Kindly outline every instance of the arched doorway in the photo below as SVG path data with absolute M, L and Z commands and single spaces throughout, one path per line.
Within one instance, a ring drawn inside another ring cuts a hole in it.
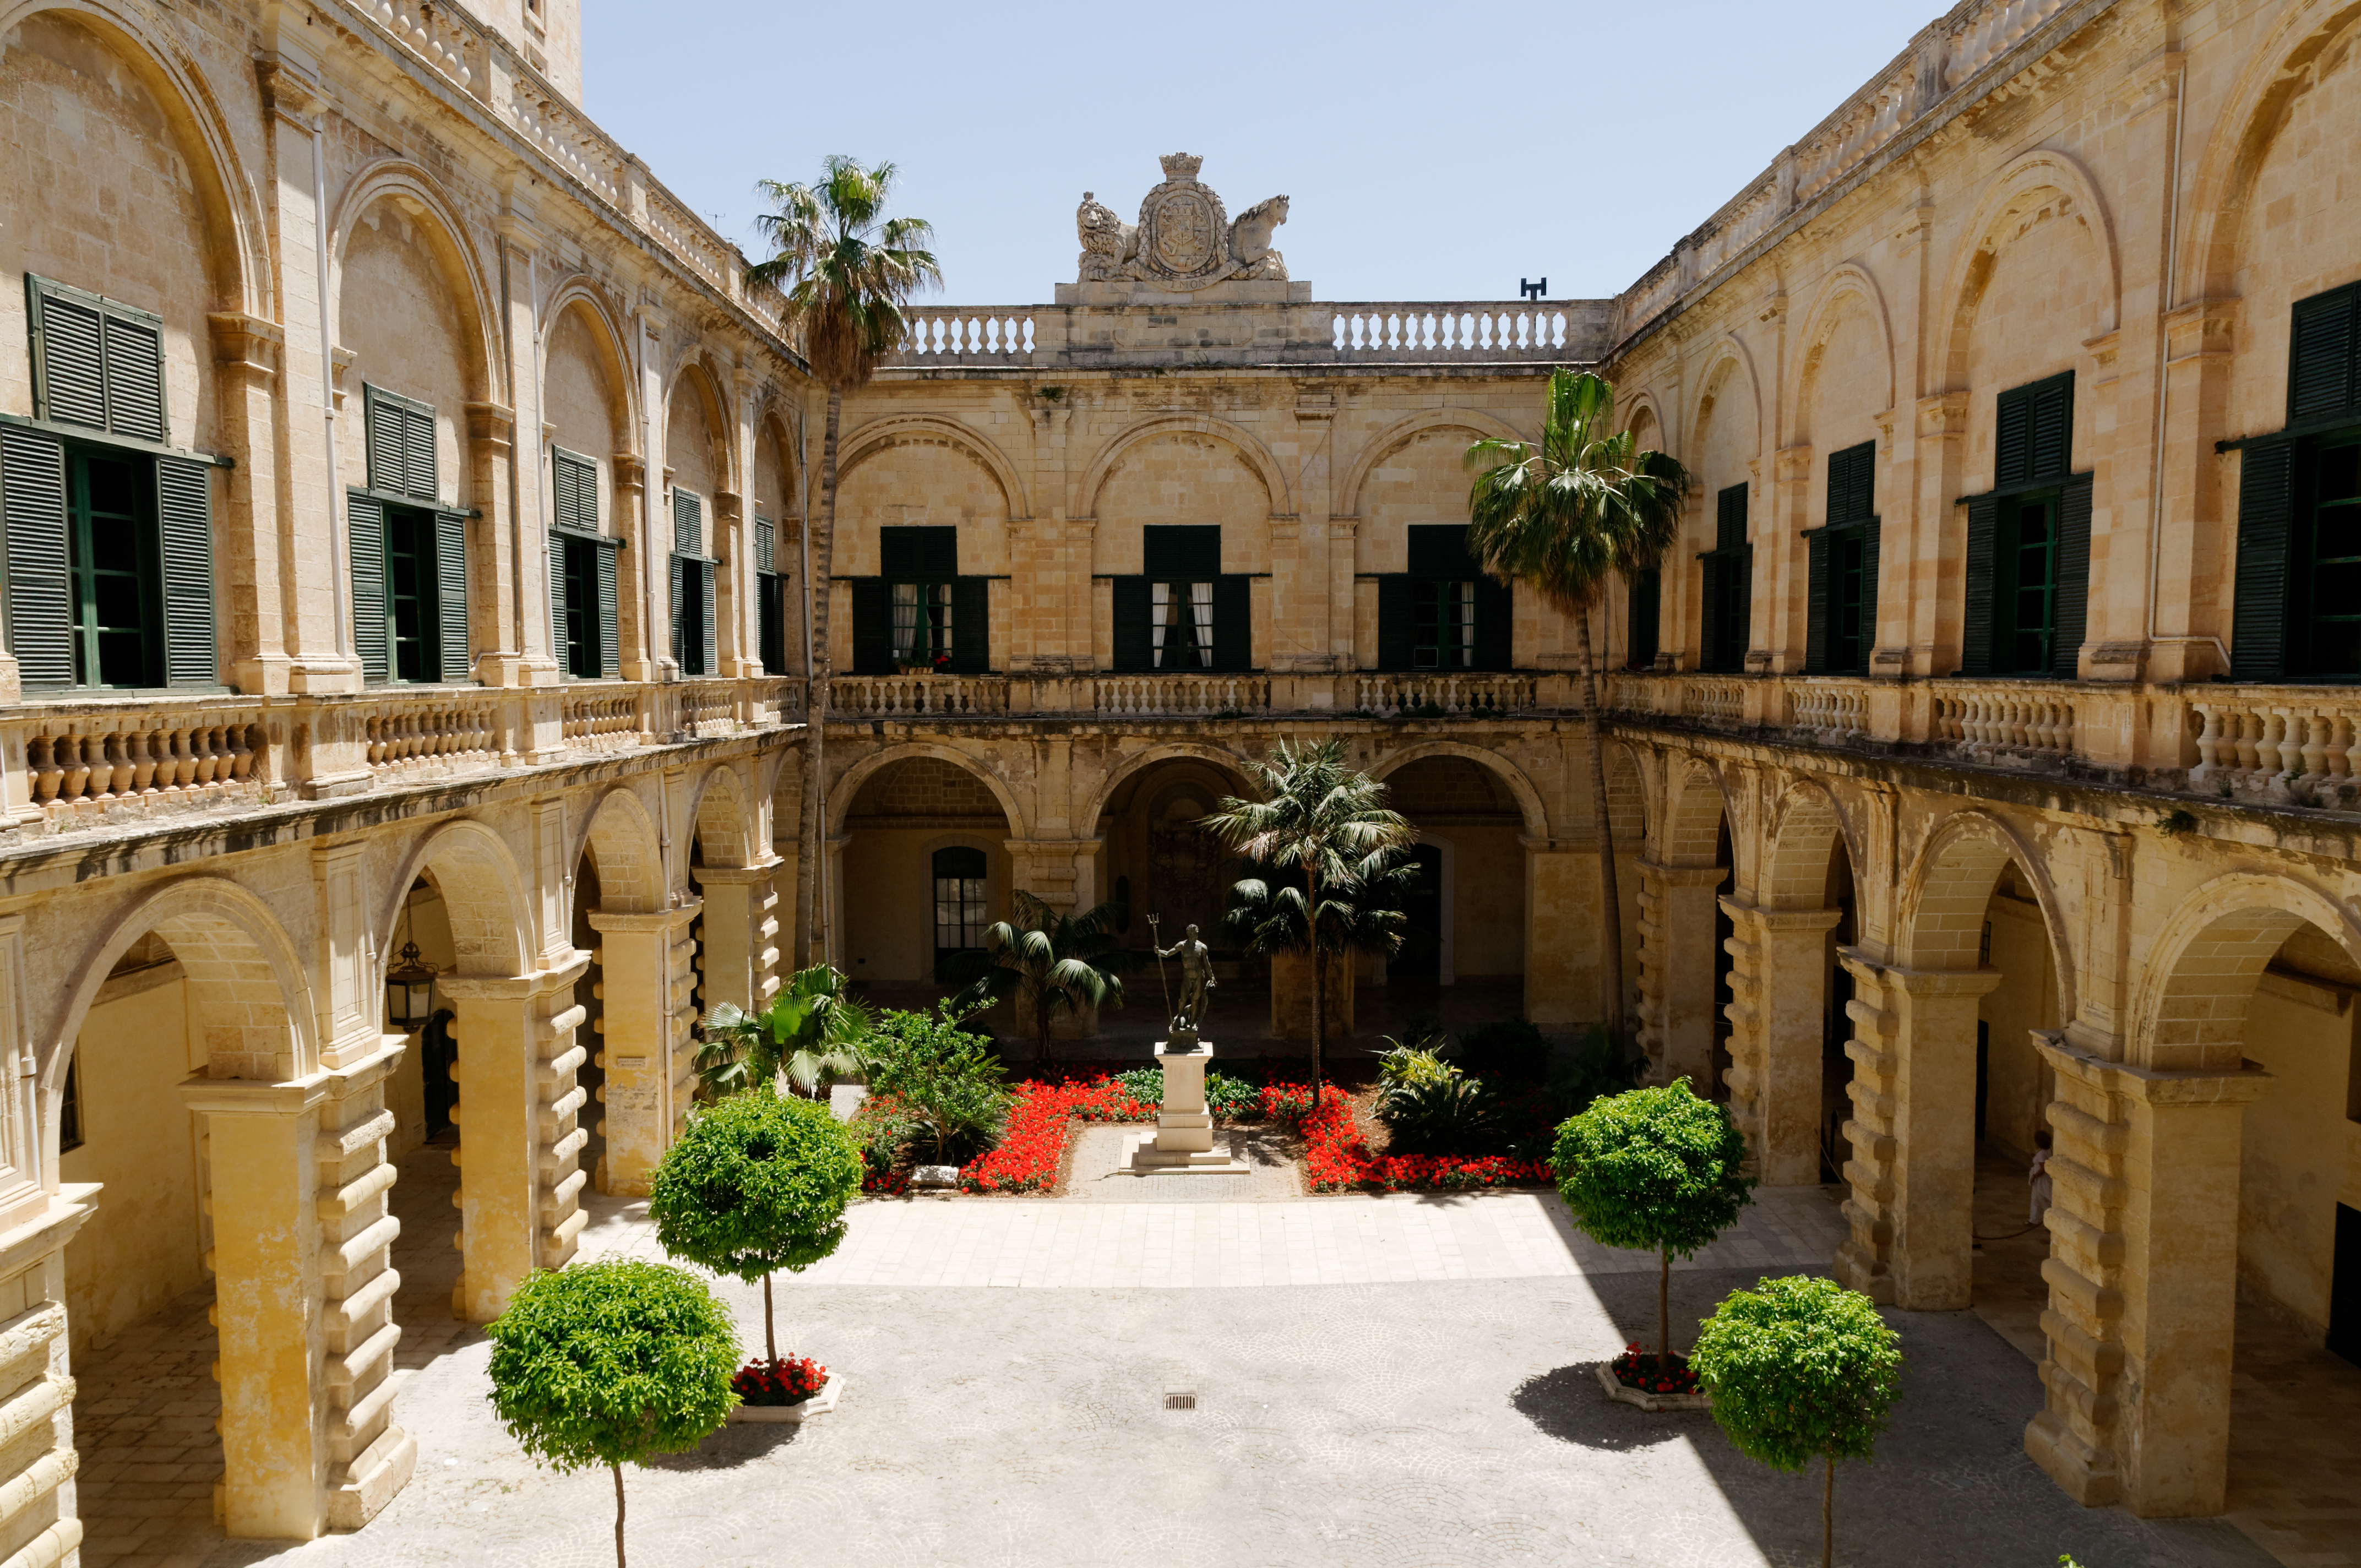
M 1465 755 L 1437 754 L 1418 757 L 1384 774 L 1389 807 L 1407 818 L 1419 836 L 1411 852 L 1419 869 L 1407 903 L 1403 949 L 1389 962 L 1370 961 L 1364 966 L 1363 983 L 1378 987 L 1367 1027 L 1398 1036 L 1417 1020 L 1433 1019 L 1456 1034 L 1522 1014 L 1527 946 L 1522 810 L 1497 771 Z
M 1126 905 L 1122 932 L 1127 948 L 1145 955 L 1159 939 L 1167 948 L 1180 940 L 1192 923 L 1213 954 L 1215 987 L 1208 1014 L 1208 1036 L 1218 1043 L 1268 1039 L 1274 1032 L 1273 960 L 1246 954 L 1224 928 L 1234 857 L 1201 823 L 1224 800 L 1246 789 L 1243 775 L 1207 757 L 1182 753 L 1148 762 L 1121 779 L 1108 795 L 1096 824 L 1101 845 L 1094 898 L 1077 889 L 1078 905 L 1119 897 Z M 1099 1023 L 1105 1036 L 1146 1047 L 1166 1032 L 1155 959 L 1147 957 L 1131 980 L 1130 1003 L 1122 1013 L 1104 1016 Z M 1302 1038 L 1310 1038 L 1308 992 L 1302 1006 Z M 1337 1005 L 1340 988 L 1332 986 L 1331 1007 Z
M 940 756 L 913 753 L 887 762 L 863 776 L 846 806 L 837 848 L 842 873 L 837 887 L 844 913 L 839 963 L 868 996 L 887 1006 L 926 1007 L 950 991 L 937 975 L 946 941 L 981 944 L 983 925 L 1006 916 L 1014 869 L 1006 843 L 1016 831 L 999 798 L 975 772 Z M 1019 1029 L 1023 1022 L 996 1007 L 983 1021 L 998 1034 Z

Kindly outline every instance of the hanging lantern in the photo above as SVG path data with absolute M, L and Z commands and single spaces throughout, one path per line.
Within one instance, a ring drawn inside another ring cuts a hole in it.
M 418 946 L 411 941 L 401 948 L 400 963 L 386 975 L 386 1007 L 388 1025 L 406 1033 L 422 1027 L 433 1018 L 434 1000 L 434 984 L 436 974 L 434 967 L 423 961 Z

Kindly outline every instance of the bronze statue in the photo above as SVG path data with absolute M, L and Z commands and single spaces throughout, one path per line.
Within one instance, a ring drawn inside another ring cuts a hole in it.
M 1183 938 L 1170 948 L 1155 948 L 1159 962 L 1166 958 L 1179 956 L 1182 971 L 1180 1004 L 1170 1022 L 1172 1043 L 1193 1045 L 1209 1006 L 1211 990 L 1216 986 L 1209 948 L 1198 938 L 1199 927 L 1190 923 Z M 1155 917 L 1150 918 L 1152 931 L 1158 923 Z

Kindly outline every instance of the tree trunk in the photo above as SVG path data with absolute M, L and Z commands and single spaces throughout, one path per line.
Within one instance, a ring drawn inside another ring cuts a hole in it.
M 1307 862 L 1305 872 L 1307 890 L 1307 926 L 1312 972 L 1312 1059 L 1313 1078 L 1312 1110 L 1317 1112 L 1324 1078 L 1324 1041 L 1325 1025 L 1324 970 L 1317 934 L 1319 909 L 1316 874 Z
M 1045 1063 L 1051 1061 L 1053 1055 L 1051 1035 L 1052 1021 L 1049 992 L 1044 988 L 1036 992 L 1036 1017 L 1039 1059 Z
M 1601 997 L 1607 1026 L 1620 1049 L 1626 1044 L 1620 896 L 1604 761 L 1599 685 L 1589 629 L 1589 608 L 1587 604 L 1574 617 L 1586 689 L 1586 719 L 1590 746 L 1591 801 L 1594 832 L 1599 853 L 1602 943 Z
M 1822 1568 L 1832 1568 L 1832 1510 L 1834 1454 L 1824 1454 L 1823 1539 Z
M 824 734 L 831 672 L 829 602 L 841 410 L 841 391 L 831 386 L 827 398 L 821 462 L 818 524 L 810 542 L 812 565 L 809 674 L 807 697 L 804 804 L 800 811 L 796 885 L 797 913 L 802 922 L 802 967 L 829 961 L 831 933 L 827 930 L 825 874 L 819 861 L 826 830 L 824 790 Z
M 617 1568 L 627 1568 L 625 1552 L 625 1497 L 622 1472 L 619 1462 L 610 1465 L 614 1479 L 616 1505 L 615 1526 L 615 1545 Z
M 1660 1372 L 1668 1376 L 1670 1372 L 1669 1305 L 1669 1249 L 1660 1249 Z
M 768 1359 L 774 1372 L 778 1363 L 776 1351 L 772 1273 L 765 1272 L 763 1278 L 765 1316 L 766 1351 Z

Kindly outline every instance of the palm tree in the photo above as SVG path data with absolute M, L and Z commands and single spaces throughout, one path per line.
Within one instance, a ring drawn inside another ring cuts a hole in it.
M 1599 851 L 1607 1023 L 1618 1040 L 1625 1035 L 1620 906 L 1599 718 L 1600 692 L 1588 619 L 1611 571 L 1630 578 L 1655 565 L 1676 534 L 1691 476 L 1668 454 L 1640 447 L 1630 431 L 1611 434 L 1616 397 L 1612 384 L 1594 375 L 1560 369 L 1552 374 L 1540 445 L 1488 438 L 1470 445 L 1465 460 L 1477 474 L 1471 489 L 1468 550 L 1493 577 L 1531 587 L 1574 619 L 1586 693 L 1594 830 Z
M 1357 950 L 1391 950 L 1400 945 L 1401 923 L 1392 874 L 1414 832 L 1406 819 L 1384 806 L 1387 791 L 1381 783 L 1347 764 L 1340 740 L 1298 750 L 1281 740 L 1267 762 L 1246 764 L 1263 801 L 1226 797 L 1202 825 L 1253 863 L 1300 875 L 1301 885 L 1277 885 L 1275 879 L 1245 878 L 1233 890 L 1232 928 L 1247 931 L 1253 951 L 1302 951 L 1312 959 L 1312 1059 L 1315 1098 L 1323 1075 L 1326 1026 L 1326 956 Z
M 848 1075 L 862 1071 L 866 1064 L 861 1047 L 873 1024 L 869 1011 L 848 992 L 849 977 L 823 963 L 798 971 L 762 1014 L 750 1014 L 727 1002 L 717 1005 L 702 1028 L 706 1039 L 694 1063 L 708 1101 L 762 1086 L 771 1086 L 783 1071 L 797 1093 L 813 1094 L 824 1075 Z
M 955 954 L 944 960 L 938 978 L 944 983 L 964 985 L 951 1004 L 957 1010 L 1015 998 L 1034 1025 L 1044 1061 L 1052 1057 L 1051 1028 L 1058 1017 L 1104 1006 L 1122 1007 L 1125 997 L 1120 971 L 1137 959 L 1121 949 L 1116 928 L 1123 916 L 1122 905 L 1109 902 L 1079 916 L 1069 916 L 1021 889 L 1011 895 L 1015 919 L 994 923 L 984 931 L 983 949 Z
M 866 167 L 846 155 L 830 155 L 817 185 L 763 180 L 756 188 L 774 207 L 756 220 L 757 229 L 772 245 L 773 256 L 748 268 L 748 286 L 784 288 L 785 329 L 799 338 L 810 371 L 828 389 L 820 472 L 819 521 L 812 543 L 809 681 L 807 698 L 806 779 L 800 815 L 796 899 L 805 963 L 829 957 L 808 950 L 815 922 L 812 893 L 821 826 L 822 741 L 829 683 L 829 592 L 837 490 L 837 465 L 843 393 L 867 384 L 880 359 L 900 348 L 907 328 L 902 308 L 917 291 L 943 283 L 928 224 L 921 219 L 881 216 L 898 171 L 891 162 Z

